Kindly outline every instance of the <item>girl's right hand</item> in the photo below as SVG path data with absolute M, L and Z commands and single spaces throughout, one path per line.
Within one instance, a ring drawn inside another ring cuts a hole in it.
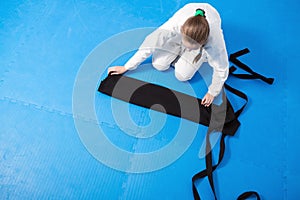
M 108 70 L 108 74 L 112 75 L 116 75 L 125 73 L 127 70 L 124 66 L 112 66 L 114 67 L 110 67 Z

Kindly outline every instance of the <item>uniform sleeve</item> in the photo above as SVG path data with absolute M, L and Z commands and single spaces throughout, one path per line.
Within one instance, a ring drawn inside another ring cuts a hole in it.
M 128 61 L 125 65 L 125 69 L 131 70 L 135 69 L 146 59 L 150 56 L 151 56 L 155 49 L 160 48 L 162 47 L 169 38 L 174 37 L 173 33 L 178 26 L 177 27 L 178 20 L 182 14 L 183 10 L 184 9 L 181 9 L 175 13 L 171 18 L 157 29 L 149 35 L 147 36 L 138 50 Z
M 132 70 L 136 68 L 146 59 L 153 53 L 155 49 L 160 47 L 164 44 L 168 37 L 168 31 L 159 28 L 146 37 L 142 44 L 139 48 L 137 52 L 129 59 L 125 65 L 125 68 L 129 70 Z
M 213 73 L 212 82 L 208 89 L 208 93 L 215 97 L 216 96 L 221 92 L 223 86 L 225 81 L 227 80 L 229 71 L 229 65 L 228 56 L 226 48 L 222 29 L 221 28 L 220 22 L 216 22 L 216 24 L 215 25 L 211 27 L 211 39 L 210 44 L 207 48 L 206 50 L 208 54 L 208 62 L 213 68 Z

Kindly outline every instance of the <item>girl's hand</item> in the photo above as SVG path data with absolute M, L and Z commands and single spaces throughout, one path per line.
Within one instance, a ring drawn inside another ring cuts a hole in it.
M 112 66 L 114 67 L 110 67 L 108 70 L 108 74 L 112 75 L 116 75 L 125 73 L 127 70 L 124 66 Z
M 210 106 L 214 99 L 214 96 L 210 95 L 212 94 L 207 93 L 206 94 L 203 98 L 201 104 L 205 106 L 206 107 Z

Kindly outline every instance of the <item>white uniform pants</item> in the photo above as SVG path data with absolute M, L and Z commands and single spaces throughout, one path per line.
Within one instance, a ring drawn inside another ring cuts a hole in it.
M 184 48 L 183 50 L 179 49 L 170 51 L 160 49 L 156 49 L 153 54 L 152 57 L 152 65 L 158 70 L 162 71 L 166 70 L 170 67 L 171 63 L 175 68 L 175 75 L 178 80 L 182 81 L 186 81 L 191 79 L 201 66 L 204 62 L 207 62 L 207 58 L 206 53 L 203 49 L 201 58 L 196 62 L 195 63 L 193 62 L 195 58 L 198 54 L 200 50 L 191 50 L 191 51 Z

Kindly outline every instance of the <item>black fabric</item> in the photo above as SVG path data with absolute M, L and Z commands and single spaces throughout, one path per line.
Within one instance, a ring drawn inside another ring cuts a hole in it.
M 216 105 L 212 108 L 211 106 L 207 107 L 201 105 L 201 99 L 196 98 L 189 95 L 154 84 L 146 82 L 125 76 L 119 75 L 110 75 L 102 81 L 98 89 L 98 91 L 127 102 L 147 108 L 173 115 L 179 117 L 187 119 L 206 126 L 211 126 L 215 130 L 221 131 L 227 135 L 234 135 L 241 123 L 237 119 L 230 103 L 227 99 L 219 106 Z M 219 112 L 223 112 L 225 104 L 226 104 L 226 114 L 225 123 L 221 120 L 215 120 L 210 125 L 212 109 L 214 109 L 215 116 Z M 162 107 L 152 106 L 156 104 L 162 105 Z M 215 122 L 221 121 L 219 124 Z M 163 106 L 165 110 L 161 109 Z
M 209 183 L 213 192 L 215 200 L 217 197 L 214 185 L 213 173 L 222 161 L 225 151 L 225 137 L 228 135 L 233 136 L 240 125 L 238 118 L 244 109 L 248 101 L 248 98 L 246 94 L 232 87 L 225 83 L 224 85 L 225 89 L 241 98 L 245 100 L 245 104 L 235 112 L 232 107 L 225 94 L 222 95 L 222 104 L 218 106 L 213 104 L 208 107 L 201 105 L 201 99 L 196 98 L 186 94 L 164 87 L 125 76 L 119 75 L 110 75 L 102 81 L 98 89 L 98 91 L 130 103 L 183 118 L 190 120 L 203 125 L 208 126 L 206 137 L 206 158 L 206 168 L 193 176 L 192 179 L 192 189 L 195 200 L 200 200 L 201 198 L 197 190 L 196 181 L 203 178 L 208 177 Z M 230 55 L 229 60 L 238 67 L 249 73 L 250 74 L 235 74 L 236 67 L 232 66 L 229 71 L 230 75 L 242 79 L 259 79 L 269 84 L 274 82 L 274 78 L 267 78 L 255 72 L 249 67 L 236 58 L 250 52 L 247 48 L 242 50 Z M 220 141 L 220 150 L 217 163 L 213 165 L 212 151 L 210 141 L 210 134 L 214 131 L 221 131 L 222 135 Z M 236 200 L 243 200 L 255 195 L 258 200 L 260 200 L 259 194 L 253 190 L 242 194 Z M 162 106 L 155 106 L 156 103 Z

